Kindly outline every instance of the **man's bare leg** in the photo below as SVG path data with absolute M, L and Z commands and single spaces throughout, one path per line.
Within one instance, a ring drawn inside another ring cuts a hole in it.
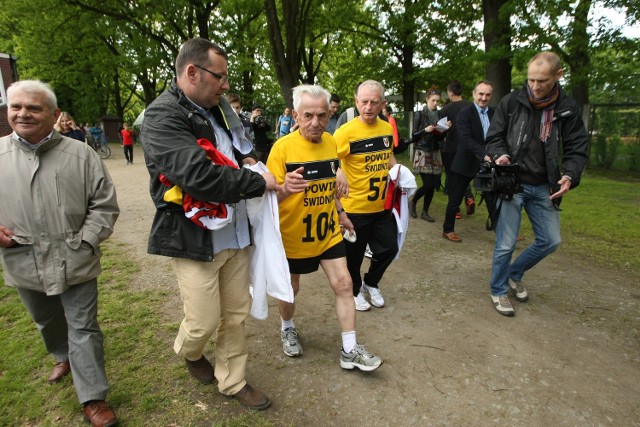
M 279 300 L 279 311 L 281 319 L 281 339 L 283 343 L 283 350 L 286 355 L 292 357 L 301 356 L 303 352 L 302 348 L 298 341 L 297 332 L 293 319 L 295 308 L 295 303 L 290 303 Z M 299 290 L 300 276 L 299 274 L 291 274 L 291 282 L 295 298 L 298 294 Z

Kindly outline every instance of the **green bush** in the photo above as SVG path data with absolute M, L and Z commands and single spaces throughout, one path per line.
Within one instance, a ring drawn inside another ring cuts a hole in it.
M 622 143 L 620 136 L 616 135 L 608 137 L 607 135 L 599 133 L 596 137 L 593 147 L 596 165 L 605 169 L 611 169 L 618 156 L 618 153 Z
M 626 147 L 626 153 L 628 157 L 629 165 L 629 170 L 634 171 L 640 171 L 640 137 L 635 137 Z

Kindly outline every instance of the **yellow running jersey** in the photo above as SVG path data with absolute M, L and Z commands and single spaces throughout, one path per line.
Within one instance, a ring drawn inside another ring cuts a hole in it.
M 342 241 L 334 199 L 336 172 L 338 168 L 337 150 L 334 137 L 325 132 L 320 143 L 313 143 L 303 138 L 298 130 L 279 139 L 272 148 L 266 164 L 280 186 L 284 183 L 286 173 L 304 167 L 303 176 L 310 185 L 304 192 L 292 194 L 279 204 L 280 229 L 287 258 L 300 259 L 318 256 L 331 247 Z
M 390 124 L 378 118 L 375 125 L 368 125 L 356 117 L 343 125 L 334 133 L 338 150 L 338 156 L 341 161 L 341 168 L 348 178 L 349 186 L 349 197 L 341 200 L 343 208 L 349 213 L 361 214 L 366 213 L 376 213 L 384 210 L 389 164 L 392 155 L 393 145 L 393 130 Z

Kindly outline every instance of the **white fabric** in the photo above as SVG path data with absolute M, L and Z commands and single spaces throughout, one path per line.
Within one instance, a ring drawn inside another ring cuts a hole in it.
M 197 219 L 201 225 L 209 230 L 218 230 L 233 222 L 234 208 L 230 203 L 226 205 L 227 212 L 227 216 L 224 218 L 217 217 L 212 215 L 205 215 Z M 185 211 L 185 216 L 190 219 L 196 215 L 201 212 L 201 209 L 196 207 L 192 207 L 189 211 Z
M 392 212 L 396 220 L 398 231 L 397 241 L 398 245 L 398 251 L 394 260 L 398 260 L 401 249 L 406 238 L 406 233 L 408 229 L 409 219 L 408 210 L 408 199 L 416 192 L 417 186 L 416 180 L 411 170 L 401 164 L 397 164 L 389 170 L 389 180 L 396 182 L 396 187 L 401 191 L 400 208 L 400 213 L 394 205 L 392 208 Z
M 248 215 L 254 244 L 251 248 L 250 277 L 250 289 L 253 299 L 250 314 L 257 319 L 264 320 L 268 317 L 268 306 L 267 295 L 290 303 L 294 303 L 294 296 L 290 278 L 290 272 L 283 245 L 280 232 L 278 203 L 275 191 L 267 191 L 262 197 L 250 199 L 246 201 Z M 261 161 L 251 166 L 244 166 L 255 172 L 262 173 L 269 171 Z

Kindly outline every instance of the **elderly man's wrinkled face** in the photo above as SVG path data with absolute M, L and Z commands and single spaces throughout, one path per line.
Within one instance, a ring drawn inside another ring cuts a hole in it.
M 294 118 L 298 124 L 300 133 L 306 140 L 316 143 L 321 142 L 322 136 L 327 126 L 329 119 L 329 110 L 327 100 L 324 96 L 313 97 L 306 93 L 302 94 L 300 105 L 297 111 L 294 111 Z
M 49 105 L 45 92 L 40 92 L 28 93 L 20 89 L 11 92 L 11 96 L 8 100 L 8 121 L 13 130 L 21 137 L 32 144 L 36 144 L 43 140 L 53 129 L 53 127 L 60 113 L 59 109 L 52 110 Z

